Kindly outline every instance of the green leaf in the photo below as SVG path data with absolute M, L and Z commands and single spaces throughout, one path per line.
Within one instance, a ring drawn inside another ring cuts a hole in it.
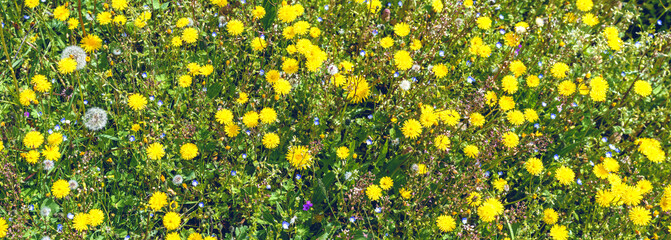
M 211 99 L 215 98 L 216 97 L 221 93 L 222 89 L 222 85 L 219 83 L 212 83 L 207 89 L 207 96 Z
M 119 141 L 120 139 L 116 137 L 104 134 L 100 134 L 99 136 L 105 138 L 115 141 Z

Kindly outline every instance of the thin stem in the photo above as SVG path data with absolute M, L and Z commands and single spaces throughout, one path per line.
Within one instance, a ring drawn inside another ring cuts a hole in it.
M 84 23 L 82 15 L 81 4 L 81 0 L 78 0 L 78 9 L 80 24 L 81 28 L 83 32 L 83 36 L 86 36 L 86 31 L 84 25 Z
M 13 80 L 15 91 L 13 92 L 15 95 L 17 103 L 18 101 L 19 103 L 19 96 L 18 92 L 19 90 L 18 81 L 15 75 L 15 72 L 12 66 L 10 56 L 7 50 L 7 46 L 5 42 L 4 32 L 4 28 L 0 28 L 0 35 L 2 42 L 3 50 L 7 59 L 8 66 L 11 71 L 11 73 Z

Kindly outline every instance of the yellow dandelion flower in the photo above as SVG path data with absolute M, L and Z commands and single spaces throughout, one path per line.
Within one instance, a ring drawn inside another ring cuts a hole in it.
M 375 185 L 371 185 L 367 187 L 366 192 L 367 197 L 372 201 L 376 201 L 380 199 L 382 195 L 382 190 L 379 186 Z
M 294 147 L 290 147 L 288 152 L 286 156 L 286 159 L 290 162 L 293 167 L 300 169 L 305 169 L 311 165 L 312 161 L 312 156 L 307 148 L 303 146 L 292 146 Z
M 152 160 L 157 160 L 162 158 L 165 154 L 164 146 L 160 143 L 153 143 L 149 145 L 146 150 L 148 158 Z

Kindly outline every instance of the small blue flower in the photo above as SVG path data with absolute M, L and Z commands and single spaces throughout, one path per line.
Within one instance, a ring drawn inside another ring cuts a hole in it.
M 376 207 L 374 211 L 376 212 L 374 213 L 380 213 L 381 212 L 381 208 L 380 207 Z
M 367 138 L 366 143 L 367 145 L 371 145 L 373 143 L 372 140 L 368 139 Z
M 34 205 L 32 204 L 29 205 L 29 210 L 32 211 L 34 210 Z
M 242 156 L 243 159 L 246 159 L 247 158 L 247 154 L 245 153 L 243 153 Z
M 318 17 L 317 20 L 318 22 L 322 22 L 324 20 L 320 17 Z
M 582 185 L 582 183 L 581 179 L 578 178 L 576 182 L 577 182 L 578 185 Z
M 288 229 L 289 227 L 289 222 L 285 221 L 283 221 L 282 224 L 283 229 Z
M 59 233 L 62 232 L 63 228 L 62 224 L 58 224 L 57 226 L 57 230 Z
M 243 4 L 246 4 L 246 0 L 241 0 L 239 1 Z
M 163 101 L 161 100 L 160 99 L 157 103 L 157 104 L 159 107 L 163 105 Z
M 247 130 L 245 131 L 247 135 L 250 135 L 251 133 L 251 131 L 249 130 Z
M 85 100 L 83 101 L 85 105 L 88 105 L 88 100 Z
M 373 115 L 371 114 L 370 114 L 366 117 L 369 119 L 373 119 Z
M 578 105 L 578 104 L 574 102 L 570 105 L 573 107 L 577 107 Z
M 359 55 L 363 57 L 364 56 L 366 55 L 365 51 L 363 50 L 362 49 L 359 53 Z
M 212 37 L 216 37 L 217 35 L 217 33 L 216 32 L 212 32 Z
M 319 125 L 319 120 L 314 120 L 314 125 Z
M 502 176 L 503 172 L 501 171 L 499 171 L 498 174 L 500 176 Z
M 594 166 L 594 165 L 593 161 L 590 161 L 590 165 L 593 166 Z
M 379 33 L 378 30 L 374 29 L 372 31 L 373 36 L 379 35 L 377 34 Z
M 59 131 L 61 129 L 60 126 L 61 125 L 56 124 L 58 125 L 55 125 L 54 129 L 55 131 Z
M 150 101 L 154 101 L 155 100 L 155 96 L 153 95 L 152 95 L 149 97 Z
M 154 213 L 150 213 L 150 217 L 153 217 L 154 215 Z
M 444 57 L 445 56 L 445 52 L 442 50 L 439 51 L 439 56 Z
M 160 136 L 161 140 L 163 137 L 164 139 L 166 135 L 164 134 L 166 133 L 162 133 Z
M 125 240 L 129 240 L 131 238 L 130 235 L 126 235 L 124 239 Z
M 482 15 L 480 13 L 476 13 L 476 17 L 480 17 Z
M 624 77 L 626 76 L 626 74 L 623 70 L 623 72 L 621 72 L 621 76 Z
M 27 20 L 30 19 L 30 16 L 26 15 L 22 16 L 25 17 L 23 18 Z
M 555 119 L 556 117 L 556 115 L 554 113 L 550 115 L 551 119 Z
M 67 218 L 72 220 L 74 218 L 74 214 L 70 213 L 68 213 L 67 216 Z
M 396 78 L 399 77 L 399 74 L 397 70 L 394 74 L 395 79 Z
M 259 74 L 260 76 L 264 76 L 265 72 L 262 68 L 260 71 L 259 69 Z
M 391 7 L 391 3 L 387 3 L 387 7 Z
M 129 137 L 129 141 L 133 142 L 134 140 L 135 142 L 135 138 L 134 135 L 132 135 Z
M 461 219 L 461 220 L 463 224 L 467 224 L 468 219 L 465 217 Z
M 399 1 L 398 4 L 401 8 L 403 5 L 402 1 Z M 660 25 L 661 25 L 661 24 L 660 23 Z
M 267 190 L 271 190 L 271 186 L 268 184 L 267 183 L 266 188 Z
M 608 151 L 608 153 L 607 151 L 605 155 L 607 156 L 605 157 L 611 158 L 612 156 L 612 152 Z
M 51 130 L 50 128 L 48 131 L 49 134 L 52 134 L 53 132 L 52 128 Z
M 143 72 L 142 75 L 143 78 L 147 78 L 147 73 L 145 72 Z
M 192 182 L 192 186 L 196 187 L 199 183 L 198 181 L 194 179 Z
M 490 175 L 490 171 L 486 171 L 484 175 L 486 176 L 484 177 L 489 177 Z
M 475 79 L 471 76 L 470 76 L 467 78 L 467 82 L 470 83 L 476 82 L 475 81 Z
M 501 48 L 502 46 L 503 45 L 499 42 L 497 42 L 496 45 L 497 48 Z
M 124 33 L 122 33 L 122 37 L 125 37 L 123 38 L 127 37 L 127 35 L 124 31 Z
M 545 76 L 542 74 L 540 74 L 538 75 L 539 79 L 541 79 Z
M 301 179 L 301 175 L 300 174 L 296 174 L 295 177 L 296 180 L 300 180 Z
M 466 62 L 467 66 L 469 66 L 469 68 L 472 64 L 470 60 L 469 60 L 467 61 Z
M 602 137 L 601 141 L 602 139 L 602 142 L 607 142 L 608 140 L 608 138 L 606 137 Z
M 615 145 L 611 144 L 609 144 L 609 148 L 612 150 L 616 150 L 617 148 Z
M 556 154 L 552 157 L 556 160 L 559 160 L 560 156 L 557 154 Z
M 543 102 L 541 103 L 543 107 L 546 107 L 547 105 L 547 103 Z
M 415 83 L 418 81 L 416 77 L 412 77 L 411 80 Z
M 231 171 L 231 176 L 236 176 L 237 174 L 238 173 L 234 170 Z
M 534 126 L 534 128 L 538 129 L 540 126 L 538 123 L 535 123 Z
M 501 29 L 499 30 L 500 34 L 505 34 L 506 32 L 506 30 L 505 29 Z
M 329 6 L 328 4 L 324 6 L 324 10 L 328 11 L 330 7 Z
M 203 208 L 204 207 L 204 203 L 203 202 L 199 202 L 198 206 L 201 208 Z
M 661 21 L 663 20 L 657 20 L 657 24 L 661 26 L 663 22 Z
M 504 19 L 504 15 L 500 14 L 499 17 L 499 19 L 503 20 Z
M 352 215 L 349 219 L 350 222 L 354 223 L 356 220 L 357 219 L 353 216 Z

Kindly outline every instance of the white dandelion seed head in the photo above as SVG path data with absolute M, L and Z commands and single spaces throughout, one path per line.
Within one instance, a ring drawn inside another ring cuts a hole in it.
M 84 116 L 84 123 L 85 127 L 93 131 L 96 131 L 101 129 L 105 127 L 107 123 L 108 117 L 107 119 L 107 114 L 105 110 L 95 107 L 88 109 Z
M 411 167 L 412 171 L 416 172 L 419 171 L 419 166 L 417 164 L 413 164 Z
M 40 239 L 42 240 L 50 240 L 52 239 L 48 236 L 45 236 Z
M 192 25 L 193 27 L 194 22 L 192 18 L 188 17 L 190 18 L 187 18 L 188 22 L 187 26 L 191 27 Z
M 456 26 L 457 24 L 459 27 L 463 26 L 464 20 L 460 18 L 459 18 L 455 19 Z
M 52 169 L 54 166 L 54 162 L 50 160 L 45 160 L 44 162 L 43 160 L 44 170 L 48 171 Z
M 352 174 L 352 173 L 348 171 L 349 172 L 346 172 L 344 176 L 345 176 L 345 180 L 349 180 Z
M 338 73 L 338 67 L 333 64 L 332 64 L 328 66 L 327 70 L 330 75 L 334 75 Z
M 183 181 L 183 177 L 180 175 L 175 175 L 172 180 L 173 184 L 178 185 L 180 185 Z
M 521 26 L 517 26 L 516 28 L 515 26 L 515 30 L 518 34 L 522 34 L 526 32 L 526 27 Z
M 40 214 L 45 217 L 49 217 L 51 214 L 52 209 L 46 206 L 43 206 L 40 210 Z
M 223 16 L 221 16 L 218 18 L 219 24 L 220 27 L 224 26 L 227 22 L 225 17 Z
M 69 188 L 72 190 L 76 190 L 78 187 L 79 186 L 77 181 L 75 180 L 71 180 L 69 181 L 68 182 Z
M 538 17 L 535 20 L 536 24 L 540 27 L 543 27 L 545 22 L 544 21 L 542 18 Z
M 407 80 L 403 80 L 399 85 L 399 86 L 402 90 L 406 91 L 410 90 L 411 86 L 411 82 Z
M 70 46 L 69 46 L 64 49 L 61 55 L 61 59 L 66 59 L 64 58 L 72 57 L 77 63 L 76 70 L 80 70 L 86 67 L 87 62 L 86 61 L 87 56 L 85 51 L 81 47 L 74 45 Z
M 411 69 L 412 70 L 416 72 L 419 72 L 421 70 L 421 66 L 417 64 L 414 64 Z
M 113 54 L 118 56 L 119 55 L 122 53 L 122 50 L 118 48 L 114 48 L 112 52 Z

